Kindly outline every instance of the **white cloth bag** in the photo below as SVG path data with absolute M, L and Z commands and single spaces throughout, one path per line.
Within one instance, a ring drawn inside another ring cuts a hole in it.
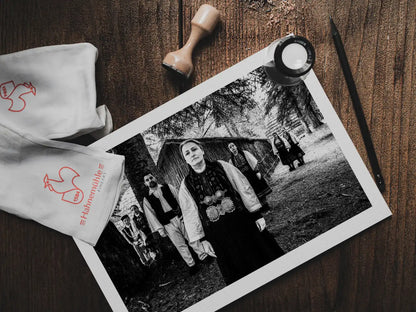
M 89 147 L 35 137 L 27 133 L 19 133 L 0 124 L 0 181 L 2 186 L 0 190 L 0 209 L 24 218 L 32 219 L 42 224 L 69 235 L 73 236 L 90 244 L 95 245 L 109 219 L 118 199 L 124 166 L 124 157 L 108 153 Z
M 98 53 L 96 48 L 88 43 L 75 44 L 41 47 L 4 55 L 0 55 L 0 119 L 12 129 L 30 129 L 32 133 L 51 139 L 75 137 L 104 127 L 107 110 L 102 109 L 97 113 L 96 108 L 95 63 Z
M 97 55 L 97 48 L 87 43 L 68 45 L 43 47 L 0 56 L 0 209 L 18 216 L 34 220 L 44 225 L 77 238 L 92 245 L 96 244 L 109 219 L 118 199 L 124 170 L 124 157 L 92 148 L 50 139 L 75 137 L 93 131 L 103 134 L 103 128 L 107 122 L 111 124 L 111 118 L 106 107 L 96 108 L 95 73 L 94 65 Z

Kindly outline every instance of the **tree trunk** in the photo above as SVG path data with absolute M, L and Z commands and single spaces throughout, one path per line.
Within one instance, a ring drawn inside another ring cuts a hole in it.
M 321 120 L 318 117 L 316 113 L 313 109 L 309 110 L 308 111 L 308 115 L 311 121 L 314 128 L 316 128 L 322 125 L 323 124 Z
M 137 135 L 117 147 L 114 150 L 119 154 L 124 155 L 126 159 L 125 164 L 125 172 L 136 196 L 137 200 L 141 203 L 144 196 L 148 194 L 148 188 L 144 185 L 143 180 L 144 174 L 149 171 L 161 182 L 163 182 L 163 177 L 159 173 L 157 168 L 149 152 L 142 136 L 143 135 Z
M 234 122 L 230 121 L 228 123 L 224 123 L 225 128 L 226 128 L 230 135 L 230 136 L 239 137 L 240 137 L 240 134 L 237 127 Z
M 103 232 L 95 248 L 96 251 L 106 270 L 123 299 L 127 296 L 133 296 L 141 286 L 142 287 L 149 272 L 148 268 L 143 266 L 140 261 L 132 246 L 126 242 L 113 223 L 109 222 Z
M 312 103 L 313 100 L 309 92 L 308 92 L 305 98 L 305 107 L 307 111 L 314 128 L 316 128 L 322 125 L 323 124 Z
M 312 133 L 312 131 L 309 126 L 304 115 L 302 113 L 298 105 L 298 103 L 294 103 L 294 107 L 297 115 L 300 121 L 304 127 L 306 132 L 308 133 Z
M 296 94 L 300 95 L 300 92 L 296 92 L 295 89 L 300 87 L 298 86 L 294 86 L 296 87 L 291 87 L 287 89 L 288 94 L 288 98 L 291 100 L 293 109 L 294 109 L 299 119 L 304 127 L 306 132 L 308 133 L 312 133 L 312 132 L 306 120 L 306 119 L 299 106 L 301 105 L 300 101 L 297 95 Z

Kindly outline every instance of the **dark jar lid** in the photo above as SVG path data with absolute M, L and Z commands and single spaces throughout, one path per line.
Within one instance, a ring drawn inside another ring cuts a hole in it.
M 315 60 L 315 51 L 312 45 L 306 38 L 299 36 L 288 36 L 283 38 L 277 43 L 274 54 L 274 60 L 277 71 L 280 71 L 284 74 L 290 77 L 299 77 L 304 75 L 309 72 L 312 68 L 314 64 Z M 284 63 L 283 58 L 283 52 L 286 47 L 291 44 L 298 44 L 302 46 L 305 50 L 306 54 L 306 60 L 303 66 L 299 68 L 295 69 L 287 67 Z

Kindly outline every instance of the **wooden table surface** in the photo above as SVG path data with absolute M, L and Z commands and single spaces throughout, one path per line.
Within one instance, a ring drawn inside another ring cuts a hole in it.
M 106 104 L 112 112 L 115 128 L 119 128 L 143 114 L 265 47 L 274 39 L 292 32 L 307 37 L 316 49 L 317 59 L 314 69 L 343 123 L 364 160 L 369 165 L 357 123 L 329 30 L 328 16 L 332 16 L 337 24 L 342 37 L 387 185 L 384 197 L 393 212 L 393 216 L 301 266 L 226 307 L 221 311 L 416 311 L 416 186 L 415 166 L 416 152 L 416 2 L 412 0 L 313 0 L 273 1 L 274 5 L 257 8 L 258 1 L 207 1 L 221 11 L 221 23 L 212 36 L 203 40 L 194 51 L 195 73 L 188 82 L 178 82 L 162 68 L 161 61 L 166 53 L 179 48 L 190 35 L 190 20 L 203 1 L 177 0 L 113 0 L 109 1 L 3 0 L 0 4 L 0 53 L 4 54 L 35 47 L 87 41 L 95 45 L 99 51 L 96 73 L 98 104 Z M 111 311 L 110 307 L 72 239 L 33 222 L 0 212 L 0 311 Z

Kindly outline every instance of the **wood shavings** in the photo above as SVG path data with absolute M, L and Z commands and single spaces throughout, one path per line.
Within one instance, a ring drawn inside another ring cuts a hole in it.
M 268 20 L 267 26 L 271 27 L 280 24 L 282 20 L 287 18 L 290 14 L 296 10 L 296 6 L 293 0 L 288 0 L 284 1 L 280 1 L 279 3 L 270 15 L 269 18 L 269 22 Z
M 263 13 L 267 14 L 267 22 L 266 26 L 270 27 L 274 27 L 281 24 L 282 21 L 293 17 L 297 18 L 297 14 L 299 9 L 296 5 L 294 0 L 244 0 L 242 1 L 248 5 L 247 9 L 255 11 L 259 13 Z M 304 7 L 300 8 L 303 9 Z
M 244 0 L 248 5 L 248 9 L 256 11 L 265 10 L 267 11 L 265 12 L 269 12 L 271 11 L 270 7 L 276 6 L 275 5 L 273 2 L 273 0 Z

